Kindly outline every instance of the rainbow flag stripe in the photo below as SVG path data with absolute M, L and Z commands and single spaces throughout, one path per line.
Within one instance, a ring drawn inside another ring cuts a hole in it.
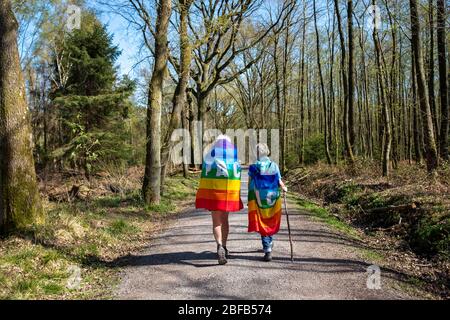
M 254 190 L 249 190 L 248 201 L 248 215 L 249 225 L 248 232 L 255 232 L 259 233 L 263 236 L 272 236 L 279 232 L 281 223 L 282 211 L 282 198 L 280 197 L 275 203 L 273 207 L 267 209 L 259 208 Z
M 209 154 L 209 158 L 205 160 L 202 168 L 202 172 L 199 189 L 196 198 L 196 209 L 205 209 L 211 211 L 236 212 L 243 210 L 243 204 L 240 197 L 241 181 L 241 168 L 237 156 L 237 149 L 232 143 L 225 139 L 216 142 Z

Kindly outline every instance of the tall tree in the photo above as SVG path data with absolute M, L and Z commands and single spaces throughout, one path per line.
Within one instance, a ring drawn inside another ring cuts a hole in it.
M 413 124 L 414 142 L 415 160 L 417 164 L 420 164 L 422 160 L 422 149 L 420 136 L 419 113 L 418 111 L 419 107 L 417 101 L 417 89 L 416 78 L 417 80 L 414 54 L 413 52 L 411 69 L 412 85 L 412 104 L 413 114 L 412 118 Z
M 384 146 L 382 164 L 383 172 L 383 176 L 390 176 L 390 171 L 391 149 L 392 148 L 391 115 L 387 102 L 386 95 L 385 81 L 385 77 L 382 60 L 382 51 L 381 42 L 379 37 L 378 28 L 374 22 L 373 38 L 375 49 L 377 72 L 377 76 L 379 85 L 380 97 L 380 103 L 382 107 L 383 112 L 384 126 L 384 140 L 383 144 Z M 373 0 L 372 3 L 375 8 L 377 4 L 376 0 Z
M 429 0 L 429 4 L 428 8 L 429 14 L 429 42 L 428 49 L 429 47 L 428 56 L 428 88 L 429 94 L 430 104 L 433 120 L 433 125 L 436 138 L 438 138 L 439 134 L 438 117 L 436 106 L 435 87 L 435 41 L 434 43 L 435 36 L 434 5 L 433 0 Z
M 437 34 L 438 50 L 439 72 L 440 94 L 441 116 L 440 146 L 440 154 L 443 160 L 449 160 L 449 127 L 450 123 L 449 112 L 449 106 L 448 101 L 449 97 L 447 59 L 447 50 L 446 45 L 447 41 L 446 28 L 446 0 L 437 0 Z
M 428 172 L 433 173 L 437 169 L 438 163 L 438 159 L 435 136 L 434 134 L 432 114 L 428 95 L 428 91 L 425 74 L 422 49 L 421 34 L 421 27 L 419 18 L 418 1 L 416 0 L 410 0 L 410 7 L 411 27 L 412 37 L 411 39 L 413 55 L 415 60 L 417 84 L 418 90 L 419 102 L 423 120 L 424 135 L 427 166 Z
M 156 29 L 154 37 L 155 42 L 154 47 L 154 64 L 152 76 L 150 81 L 148 97 L 147 128 L 147 138 L 145 172 L 143 186 L 143 191 L 144 199 L 147 204 L 159 204 L 161 195 L 161 118 L 164 80 L 167 72 L 167 66 L 169 53 L 168 42 L 168 30 L 172 9 L 172 4 L 171 0 L 160 0 L 158 3 Z
M 17 40 L 18 24 L 13 12 L 10 0 L 0 0 L 0 232 L 5 232 L 12 229 L 24 227 L 31 223 L 43 221 L 43 210 L 37 184 L 32 148 L 30 119 L 26 101 L 25 84 L 21 69 Z
M 355 84 L 354 78 L 355 74 L 354 60 L 355 52 L 354 39 L 353 16 L 354 7 L 353 0 L 348 0 L 347 10 L 348 28 L 348 42 L 349 50 L 348 73 L 348 130 L 349 140 L 351 152 L 350 158 L 353 158 L 355 148 L 356 136 L 355 132 L 354 113 Z
M 242 27 L 249 15 L 257 10 L 262 2 L 250 0 L 217 0 L 208 2 L 195 2 L 194 6 L 201 19 L 198 24 L 190 23 L 190 29 L 197 43 L 194 53 L 194 67 L 191 73 L 196 86 L 192 90 L 197 101 L 198 110 L 197 114 L 198 120 L 202 122 L 205 128 L 208 124 L 207 115 L 210 110 L 208 106 L 208 100 L 211 94 L 217 86 L 229 84 L 245 72 L 262 57 L 264 50 L 259 50 L 259 54 L 232 72 L 227 72 L 233 63 L 246 53 L 259 45 L 273 30 L 276 35 L 282 31 L 286 20 L 295 7 L 294 0 L 284 0 L 281 8 L 274 20 L 266 27 L 257 29 L 254 35 L 249 39 L 241 37 Z
M 185 108 L 187 101 L 187 90 L 190 77 L 192 54 L 192 46 L 190 42 L 188 31 L 189 19 L 189 13 L 193 0 L 178 0 L 178 8 L 180 16 L 180 24 L 179 28 L 180 38 L 180 55 L 178 71 L 178 81 L 173 98 L 173 110 L 172 110 L 170 123 L 163 142 L 161 156 L 162 160 L 162 174 L 161 185 L 164 186 L 166 171 L 171 149 L 172 148 L 171 137 L 173 130 L 177 129 L 182 121 L 181 117 L 183 108 Z
M 300 136 L 299 161 L 302 165 L 304 163 L 305 135 L 305 77 L 306 79 L 305 71 L 306 41 L 307 21 L 306 14 L 307 8 L 307 4 L 306 0 L 303 0 L 302 13 L 302 39 L 300 48 L 301 52 L 301 60 L 299 70 L 299 100 L 300 106 L 299 110 L 300 114 Z
M 323 75 L 321 58 L 320 51 L 321 51 L 320 44 L 320 39 L 318 26 L 317 19 L 317 15 L 316 0 L 314 0 L 313 3 L 314 19 L 316 39 L 316 47 L 317 53 L 316 53 L 319 76 L 320 81 L 321 93 L 322 105 L 324 116 L 323 114 L 324 124 L 324 139 L 325 151 L 328 164 L 332 164 L 328 134 L 329 130 L 328 121 L 330 121 L 328 115 L 326 96 L 325 89 L 324 79 Z
M 67 77 L 63 84 L 54 82 L 52 96 L 53 108 L 58 110 L 58 118 L 63 121 L 64 126 L 61 131 L 61 145 L 53 153 L 54 158 L 68 159 L 72 165 L 83 168 L 88 179 L 90 174 L 97 162 L 116 161 L 126 159 L 128 155 L 125 123 L 122 121 L 126 118 L 129 108 L 128 99 L 134 89 L 134 84 L 127 78 L 117 84 L 117 73 L 114 65 L 121 52 L 112 43 L 112 38 L 93 12 L 85 11 L 80 29 L 63 35 L 62 45 L 54 54 L 53 60 L 54 78 Z M 68 66 L 65 75 L 60 74 L 64 65 Z
M 349 82 L 346 70 L 346 60 L 347 58 L 345 38 L 344 33 L 342 19 L 339 6 L 339 0 L 334 0 L 335 8 L 335 12 L 338 26 L 338 30 L 340 42 L 341 50 L 341 78 L 344 98 L 343 99 L 343 108 L 344 112 L 343 119 L 343 137 L 345 149 L 345 153 L 348 160 L 352 163 L 354 162 L 354 156 L 353 152 L 350 138 L 349 133 L 349 87 L 348 89 Z
M 289 74 L 288 70 L 291 56 L 290 55 L 290 49 L 291 44 L 290 39 L 290 35 L 292 24 L 291 14 L 288 14 L 286 22 L 286 26 L 284 30 L 283 57 L 282 66 L 282 85 L 283 97 L 282 110 L 280 120 L 281 120 L 280 131 L 282 137 L 284 137 L 280 142 L 281 152 L 280 167 L 283 173 L 286 171 L 287 146 L 289 146 L 289 136 L 287 130 L 287 118 L 290 111 L 289 107 L 289 93 L 288 82 Z

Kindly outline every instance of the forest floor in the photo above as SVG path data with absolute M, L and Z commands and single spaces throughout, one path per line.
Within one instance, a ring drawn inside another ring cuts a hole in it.
M 161 205 L 152 207 L 144 206 L 140 197 L 142 167 L 96 175 L 89 180 L 75 173 L 56 174 L 47 177 L 47 183 L 41 185 L 42 194 L 46 196 L 47 220 L 45 224 L 16 234 L 0 241 L 0 299 L 175 299 L 231 298 L 240 299 L 384 299 L 446 298 L 448 275 L 446 260 L 421 258 L 398 244 L 405 242 L 383 231 L 362 228 L 347 218 L 345 205 L 325 203 L 313 190 L 319 190 L 317 183 L 322 180 L 325 170 L 319 167 L 309 169 L 304 180 L 305 169 L 293 170 L 288 176 L 290 187 L 295 191 L 301 191 L 302 197 L 295 193 L 289 199 L 295 254 L 294 264 L 290 261 L 289 242 L 284 218 L 282 231 L 277 235 L 273 263 L 263 263 L 258 236 L 246 232 L 247 217 L 245 209 L 241 213 L 231 215 L 231 231 L 229 247 L 232 253 L 228 266 L 218 267 L 215 258 L 210 218 L 207 212 L 195 210 L 193 201 L 199 180 L 194 176 L 187 180 L 178 175 L 169 178 Z M 368 269 L 372 265 L 381 266 L 381 290 L 367 289 Z M 341 185 L 348 182 L 339 169 L 328 169 L 328 177 L 342 178 Z M 246 180 L 244 174 L 242 199 L 246 199 Z
M 119 270 L 113 261 L 119 258 L 145 249 L 151 237 L 157 234 L 184 209 L 186 201 L 193 198 L 198 183 L 197 179 L 185 179 L 179 176 L 170 177 L 167 182 L 165 195 L 160 206 L 147 207 L 143 205 L 140 195 L 141 180 L 143 173 L 143 168 L 131 168 L 125 171 L 113 170 L 113 174 L 104 173 L 93 177 L 88 181 L 81 175 L 74 173 L 55 174 L 48 177 L 46 185 L 41 182 L 41 190 L 46 199 L 45 204 L 47 215 L 45 224 L 16 233 L 0 241 L 0 299 L 111 299 L 111 289 L 118 281 Z
M 211 230 L 210 214 L 203 210 L 194 210 L 193 205 L 161 234 L 150 242 L 147 249 L 138 254 L 119 259 L 118 263 L 123 269 L 120 283 L 115 298 L 122 299 L 304 299 L 398 299 L 434 298 L 419 289 L 405 274 L 381 265 L 381 286 L 379 290 L 370 289 L 367 284 L 369 277 L 368 268 L 380 262 L 376 253 L 358 237 L 351 227 L 339 223 L 331 224 L 319 214 L 317 210 L 308 210 L 300 198 L 292 196 L 289 200 L 289 209 L 294 246 L 294 262 L 290 258 L 290 249 L 285 219 L 283 219 L 282 231 L 275 236 L 274 261 L 267 263 L 262 261 L 261 243 L 258 235 L 247 233 L 247 214 L 245 209 L 238 213 L 230 214 L 231 233 L 228 245 L 231 255 L 227 265 L 218 267 L 215 251 L 216 247 Z M 242 183 L 242 199 L 246 199 L 247 185 L 247 176 L 244 172 Z
M 339 166 L 332 168 L 326 165 L 319 165 L 291 170 L 287 176 L 288 183 L 293 191 L 300 195 L 300 201 L 304 207 L 313 212 L 331 225 L 337 226 L 344 232 L 350 231 L 371 249 L 371 254 L 381 265 L 404 274 L 409 282 L 442 299 L 450 299 L 450 171 L 448 167 L 443 166 L 435 179 L 429 177 L 424 166 L 402 163 L 389 179 L 381 178 L 380 168 L 370 163 L 358 163 L 354 168 Z

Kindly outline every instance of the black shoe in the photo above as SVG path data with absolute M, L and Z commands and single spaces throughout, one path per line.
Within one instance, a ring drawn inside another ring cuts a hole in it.
M 266 253 L 265 254 L 265 255 L 263 259 L 265 262 L 271 262 L 272 260 L 272 253 L 270 252 Z
M 225 251 L 225 255 L 227 259 L 230 257 L 230 253 L 228 249 L 226 248 L 228 247 L 223 247 Z
M 223 246 L 222 245 L 218 245 L 217 253 L 218 259 L 218 261 L 219 265 L 223 265 L 227 264 L 226 252 Z

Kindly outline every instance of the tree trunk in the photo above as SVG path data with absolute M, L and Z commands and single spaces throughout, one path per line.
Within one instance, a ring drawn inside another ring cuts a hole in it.
M 329 100 L 330 118 L 329 117 L 330 128 L 329 133 L 330 137 L 329 141 L 330 147 L 334 145 L 335 157 L 334 162 L 337 166 L 339 162 L 339 143 L 337 127 L 337 115 L 338 111 L 335 97 L 334 76 L 335 50 L 336 36 L 335 38 L 336 28 L 336 17 L 337 16 L 333 15 L 333 29 L 331 35 L 331 54 L 329 88 L 330 102 Z
M 437 35 L 439 67 L 440 96 L 441 112 L 440 149 L 439 147 L 441 159 L 449 160 L 449 142 L 448 138 L 449 134 L 449 125 L 450 121 L 449 116 L 449 108 L 448 101 L 449 97 L 448 84 L 448 78 L 447 74 L 448 72 L 446 55 L 447 57 L 446 38 L 446 4 L 445 0 L 437 0 Z
M 348 0 L 348 33 L 349 51 L 348 74 L 348 83 L 349 81 L 348 90 L 348 122 L 349 140 L 351 152 L 353 157 L 355 150 L 356 137 L 355 133 L 354 120 L 354 98 L 355 94 L 354 73 L 354 41 L 353 18 L 353 0 Z
M 412 96 L 413 122 L 414 143 L 415 159 L 416 164 L 420 164 L 422 161 L 422 152 L 420 135 L 418 110 L 419 108 L 417 101 L 417 87 L 416 78 L 417 80 L 416 71 L 414 54 L 413 52 L 411 71 L 412 69 Z
M 366 54 L 365 47 L 363 41 L 363 34 L 362 36 L 363 31 L 361 31 L 360 41 L 362 65 L 362 88 L 364 100 L 364 107 L 366 130 L 366 135 L 368 154 L 368 156 L 371 160 L 373 157 L 372 124 L 370 115 L 370 111 L 368 83 L 369 83 L 368 78 L 368 73 L 366 61 Z
M 288 19 L 285 31 L 284 48 L 283 56 L 283 60 L 282 71 L 283 69 L 282 79 L 283 103 L 282 114 L 281 139 L 282 157 L 280 165 L 281 165 L 281 172 L 286 172 L 287 168 L 286 162 L 287 150 L 287 146 L 289 146 L 289 141 L 287 129 L 287 116 L 289 112 L 288 85 L 288 78 L 289 50 L 290 28 L 290 19 Z
M 435 78 L 435 72 L 434 68 L 435 66 L 434 39 L 435 35 L 434 30 L 434 11 L 433 0 L 429 0 L 429 24 L 430 34 L 429 49 L 428 56 L 429 54 L 428 67 L 429 71 L 428 76 L 428 87 L 430 106 L 433 119 L 433 124 L 435 136 L 437 141 L 439 138 L 439 133 L 438 118 L 436 106 L 435 88 L 434 84 Z
M 182 109 L 181 116 L 182 129 L 190 133 L 189 128 L 189 117 L 188 102 L 186 98 L 186 102 Z M 186 162 L 187 158 L 184 158 L 183 167 L 183 174 L 184 178 L 188 178 L 189 174 L 189 167 L 190 163 Z M 191 152 L 192 148 L 188 151 Z M 186 151 L 187 150 L 183 151 L 186 152 Z
M 388 177 L 390 174 L 390 167 L 392 142 L 391 121 L 391 116 L 389 108 L 387 104 L 385 84 L 384 83 L 385 76 L 383 71 L 382 58 L 382 52 L 381 43 L 379 37 L 378 30 L 374 23 L 373 37 L 376 54 L 376 59 L 377 73 L 380 91 L 380 101 L 382 106 L 384 122 L 384 134 L 382 167 L 383 171 L 383 176 Z M 375 7 L 376 5 L 376 0 L 371 1 Z
M 171 0 L 160 0 L 158 4 L 158 14 L 156 26 L 155 43 L 154 67 L 149 89 L 147 120 L 147 147 L 146 164 L 143 189 L 144 200 L 146 204 L 159 204 L 160 200 L 161 180 L 161 115 L 163 95 L 163 87 L 165 75 L 167 71 L 168 51 L 168 27 L 171 14 Z
M 209 113 L 208 106 L 208 100 L 210 92 L 203 92 L 199 91 L 199 92 L 196 96 L 198 109 L 197 116 L 197 120 L 201 122 L 203 126 L 204 130 L 205 130 L 210 127 L 209 126 L 208 111 Z
M 182 111 L 187 103 L 187 88 L 190 77 L 190 72 L 192 53 L 188 32 L 188 26 L 189 12 L 192 0 L 179 0 L 180 24 L 180 45 L 181 49 L 180 56 L 180 60 L 179 81 L 176 88 L 173 99 L 173 109 L 169 126 L 164 141 L 162 148 L 161 157 L 162 166 L 161 173 L 161 184 L 162 192 L 164 192 L 164 185 L 167 165 L 173 144 L 171 141 L 171 136 L 174 130 L 176 130 L 180 126 Z
M 306 2 L 305 0 L 303 10 L 303 19 L 302 32 L 301 59 L 300 92 L 300 121 L 301 127 L 300 126 L 301 133 L 300 150 L 299 161 L 300 159 L 300 164 L 304 164 L 305 136 L 305 76 L 305 61 L 306 39 L 306 29 L 307 25 L 306 14 Z
M 397 118 L 396 111 L 396 107 L 398 107 L 398 91 L 397 93 L 398 86 L 396 73 L 398 64 L 397 41 L 397 28 L 392 15 L 390 12 L 388 3 L 386 1 L 385 5 L 389 14 L 388 13 L 392 40 L 392 52 L 390 69 L 388 78 L 386 74 L 386 83 L 389 88 L 389 99 L 386 98 L 386 102 L 388 110 L 390 113 L 390 118 L 385 124 L 389 123 L 390 127 L 390 133 L 389 133 L 391 141 L 391 158 L 395 169 L 397 169 L 400 161 L 399 148 L 399 126 L 396 125 Z M 378 31 L 376 37 L 377 37 L 379 44 L 379 52 L 381 56 L 380 62 L 385 61 L 384 54 L 381 47 Z M 384 82 L 382 87 L 385 87 Z
M 343 121 L 343 138 L 346 154 L 347 160 L 354 164 L 354 156 L 351 145 L 349 135 L 349 115 L 348 108 L 349 94 L 348 85 L 349 83 L 346 71 L 346 47 L 343 28 L 341 16 L 339 6 L 339 0 L 334 0 L 336 17 L 337 19 L 341 50 L 341 68 L 344 97 L 343 108 L 344 112 Z
M 425 140 L 425 148 L 427 164 L 427 168 L 430 173 L 434 173 L 438 165 L 438 158 L 435 137 L 433 127 L 433 122 L 429 100 L 424 68 L 420 34 L 421 36 L 421 29 L 419 19 L 418 5 L 417 0 L 410 0 L 411 29 L 412 33 L 412 49 L 414 53 L 419 101 L 423 119 L 423 124 Z
M 313 1 L 314 17 L 315 28 L 316 38 L 316 51 L 318 69 L 320 81 L 321 92 L 322 100 L 322 104 L 324 115 L 324 139 L 325 151 L 328 164 L 331 165 L 332 161 L 330 152 L 330 148 L 328 136 L 328 129 L 329 131 L 328 122 L 328 116 L 326 96 L 322 68 L 320 50 L 320 45 L 319 32 L 317 22 L 317 17 L 316 0 Z
M 284 144 L 283 121 L 283 109 L 281 95 L 280 75 L 278 53 L 278 40 L 279 39 L 275 38 L 274 45 L 274 55 L 273 53 L 275 72 L 275 91 L 277 118 L 280 134 L 281 139 L 280 140 L 280 167 L 282 174 L 284 169 L 283 166 L 285 154 L 284 153 Z
M 18 23 L 15 17 L 9 0 L 0 0 L 0 234 L 11 230 L 23 228 L 30 224 L 43 222 L 44 214 L 38 189 L 32 149 L 31 126 L 29 112 L 26 101 L 25 84 L 21 69 L 17 40 Z
M 198 142 L 196 138 L 196 130 L 194 122 L 195 122 L 196 116 L 193 104 L 193 100 L 192 95 L 188 95 L 187 98 L 187 111 L 186 111 L 188 119 L 189 130 L 191 142 L 191 162 L 190 167 L 194 169 L 196 168 L 195 155 L 196 150 L 197 148 L 197 144 Z

